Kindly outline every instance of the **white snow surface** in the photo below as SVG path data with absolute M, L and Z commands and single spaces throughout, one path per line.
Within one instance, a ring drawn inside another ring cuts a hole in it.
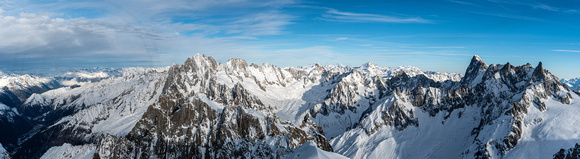
M 2 103 L 0 103 L 0 118 L 8 119 L 6 120 L 9 122 L 14 122 L 14 117 L 17 116 L 21 115 L 17 110 L 16 108 L 11 108 L 8 106 Z
M 11 108 L 2 103 L 0 103 L 0 110 L 6 110 Z
M 369 135 L 365 132 L 364 127 L 375 127 L 375 125 L 365 125 L 366 123 L 370 124 L 375 122 L 368 122 L 362 121 L 363 128 L 353 129 L 329 141 L 336 152 L 351 158 L 461 158 L 461 152 L 472 143 L 469 137 L 470 132 L 479 122 L 474 120 L 470 121 L 449 119 L 445 124 L 441 124 L 445 114 L 441 113 L 431 118 L 428 113 L 415 108 L 409 103 L 402 103 L 408 108 L 414 109 L 415 115 L 419 120 L 419 127 L 410 126 L 401 131 L 391 126 L 385 126 L 379 129 L 376 133 Z M 380 107 L 391 106 L 397 99 L 392 98 L 377 106 L 377 110 L 382 110 Z M 464 112 L 465 116 L 474 115 L 478 115 L 478 109 L 470 109 Z M 380 118 L 379 116 L 373 117 L 380 111 L 374 111 L 367 119 L 373 119 Z M 457 118 L 457 115 L 450 116 Z
M 42 85 L 40 84 L 51 82 L 51 79 L 42 77 L 27 75 L 13 75 L 15 74 L 9 75 L 1 75 L 0 73 L 0 88 L 4 88 L 5 87 L 10 90 L 19 89 L 24 89 L 32 87 Z M 4 90 L 0 89 L 0 92 Z
M 566 149 L 574 147 L 575 144 L 580 142 L 580 119 L 578 116 L 578 112 L 580 112 L 580 97 L 573 95 L 574 99 L 570 105 L 566 105 L 554 100 L 545 100 L 547 110 L 542 112 L 535 108 L 529 109 L 524 121 L 524 131 L 522 137 L 519 141 L 517 146 L 506 154 L 505 158 L 552 158 L 555 153 L 562 149 Z
M 57 124 L 66 123 L 65 127 L 72 127 L 76 129 L 90 129 L 92 134 L 88 137 L 95 136 L 101 134 L 126 135 L 132 128 L 151 104 L 155 103 L 160 96 L 165 79 L 166 73 L 162 72 L 151 71 L 151 72 L 127 75 L 122 77 L 115 77 L 106 79 L 97 83 L 92 83 L 73 89 L 66 87 L 48 91 L 39 95 L 33 95 L 26 101 L 25 105 L 29 105 L 33 103 L 45 103 L 52 100 L 52 106 L 56 109 L 64 109 L 69 107 L 79 111 L 71 116 L 62 118 Z
M 137 67 L 117 68 L 101 68 L 97 67 L 95 68 L 73 69 L 63 73 L 59 74 L 51 74 L 54 78 L 58 79 L 61 84 L 65 86 L 80 85 L 85 85 L 85 84 L 97 82 L 101 80 L 106 79 L 110 77 L 119 77 L 126 76 L 134 74 L 141 74 L 147 72 L 153 71 L 162 72 L 168 69 L 170 67 L 150 68 Z
M 2 145 L 1 143 L 0 146 L 0 158 L 5 158 L 9 157 L 6 150 Z
M 94 154 L 96 150 L 96 146 L 91 144 L 74 146 L 68 143 L 65 143 L 64 145 L 51 147 L 46 153 L 45 152 L 41 158 L 42 159 L 92 159 Z
M 283 156 L 287 159 L 348 159 L 348 158 L 339 154 L 331 152 L 328 152 L 320 149 L 314 144 L 310 142 L 307 142 L 302 145 L 294 150 L 294 152 L 285 156 Z
M 447 80 L 456 81 L 460 81 L 462 76 L 461 74 L 457 73 L 442 73 L 430 71 L 423 71 L 417 67 L 411 66 L 401 66 L 394 68 L 385 67 L 381 67 L 376 65 L 371 62 L 368 62 L 359 67 L 354 68 L 364 73 L 364 75 L 373 76 L 377 76 L 385 78 L 389 78 L 395 76 L 398 72 L 403 71 L 407 74 L 412 77 L 419 75 L 424 75 L 433 80 L 442 82 Z M 340 65 L 334 67 L 341 67 Z M 328 67 L 332 67 L 334 66 L 326 66 Z

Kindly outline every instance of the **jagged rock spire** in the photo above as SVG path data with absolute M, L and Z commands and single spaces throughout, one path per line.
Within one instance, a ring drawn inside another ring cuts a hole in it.
M 540 81 L 544 79 L 545 75 L 544 70 L 542 64 L 541 60 L 535 69 L 532 75 L 534 81 Z
M 485 63 L 478 55 L 474 55 L 471 60 L 470 64 L 468 68 L 468 70 L 471 68 L 477 68 L 477 70 L 486 70 L 488 67 L 487 63 L 486 65 Z
M 472 58 L 470 63 L 465 73 L 464 78 L 462 78 L 462 84 L 465 85 L 471 84 L 477 78 L 481 71 L 484 71 L 488 69 L 488 65 L 477 55 L 474 55 Z

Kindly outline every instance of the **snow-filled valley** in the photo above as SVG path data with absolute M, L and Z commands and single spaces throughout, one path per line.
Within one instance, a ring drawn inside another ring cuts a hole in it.
M 218 63 L 211 57 L 198 54 L 179 64 L 162 68 L 88 69 L 48 76 L 20 75 L 1 73 L 0 86 L 4 92 L 0 104 L 0 125 L 7 137 L 0 140 L 13 158 L 283 158 L 550 158 L 561 149 L 573 148 L 580 140 L 580 118 L 576 115 L 580 110 L 580 96 L 570 80 L 560 80 L 544 69 L 541 62 L 535 67 L 530 64 L 515 66 L 508 64 L 486 64 L 479 56 L 474 56 L 464 74 L 429 72 L 410 66 L 393 68 L 379 67 L 370 62 L 358 67 L 335 65 L 323 66 L 319 64 L 284 68 L 265 63 L 261 65 L 248 64 L 242 59 L 232 59 L 224 63 Z

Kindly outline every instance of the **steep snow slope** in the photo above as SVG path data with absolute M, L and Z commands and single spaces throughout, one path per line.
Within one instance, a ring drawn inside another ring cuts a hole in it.
M 125 135 L 129 132 L 147 109 L 148 106 L 154 103 L 158 100 L 165 81 L 166 73 L 152 70 L 147 72 L 127 75 L 122 77 L 109 78 L 96 83 L 92 83 L 76 88 L 65 87 L 49 91 L 42 94 L 37 94 L 28 99 L 23 105 L 23 110 L 27 112 L 38 124 L 44 128 L 41 131 L 31 132 L 22 137 L 21 150 L 14 156 L 27 155 L 32 154 L 23 152 L 27 151 L 36 152 L 40 155 L 46 150 L 52 146 L 61 145 L 65 143 L 75 144 L 96 142 L 103 134 Z M 39 142 L 48 140 L 50 142 Z
M 554 153 L 558 152 L 558 149 L 574 147 L 575 144 L 580 142 L 580 127 L 577 126 L 580 122 L 580 118 L 578 118 L 578 112 L 580 112 L 580 97 L 574 94 L 574 99 L 569 106 L 554 100 L 545 100 L 547 110 L 543 111 L 534 108 L 530 109 L 524 119 L 524 121 L 522 137 L 517 146 L 506 154 L 505 158 L 552 158 Z
M 294 152 L 285 156 L 283 156 L 287 159 L 347 159 L 347 157 L 345 157 L 339 154 L 325 151 L 320 149 L 316 147 L 316 145 L 310 142 L 306 142 L 301 146 L 293 150 Z
M 70 106 L 79 111 L 76 114 L 60 120 L 56 124 L 66 124 L 65 128 L 70 127 L 76 127 L 73 129 L 83 129 L 90 128 L 92 133 L 104 133 L 118 135 L 124 135 L 128 133 L 137 120 L 141 118 L 142 114 L 146 111 L 146 107 L 156 102 L 160 95 L 163 83 L 165 83 L 164 73 L 156 72 L 147 72 L 149 73 L 139 74 L 117 78 L 108 79 L 102 82 L 81 87 L 75 89 L 65 88 L 44 93 L 42 98 L 34 98 L 34 100 L 27 101 L 26 105 L 51 101 L 63 101 L 72 96 L 78 96 L 77 99 L 67 104 L 55 102 L 51 105 L 57 109 L 66 109 Z M 85 108 L 76 106 L 89 106 Z
M 0 144 L 0 159 L 8 158 L 10 157 L 8 153 L 4 147 L 3 148 L 2 144 Z M 3 72 L 0 72 L 0 76 L 1 74 Z
M 41 158 L 42 159 L 89 159 L 93 158 L 93 154 L 95 153 L 95 146 L 93 145 L 71 146 L 73 145 L 66 143 L 61 146 L 56 146 L 49 149 Z

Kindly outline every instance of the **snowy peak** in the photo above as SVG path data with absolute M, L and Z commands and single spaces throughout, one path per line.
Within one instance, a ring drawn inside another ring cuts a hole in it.
M 488 69 L 488 65 L 477 55 L 474 55 L 472 58 L 470 63 L 461 81 L 462 85 L 468 85 L 473 86 L 478 83 L 481 82 L 482 73 L 486 70 Z
M 378 67 L 378 66 L 371 62 L 368 62 L 364 64 L 360 67 L 363 68 L 368 68 L 366 69 L 370 68 L 374 68 Z
M 478 61 L 483 62 L 483 61 L 478 55 L 474 55 L 471 60 L 473 62 L 474 61 Z
M 485 70 L 489 67 L 488 66 L 478 55 L 474 55 L 472 58 L 468 67 L 467 70 L 478 70 L 480 71 Z
M 486 70 L 488 67 L 485 63 L 478 55 L 474 55 L 471 60 L 470 64 L 467 69 L 468 70 L 477 70 L 479 71 Z M 466 74 L 468 73 L 467 71 Z
M 228 60 L 227 64 L 226 62 L 227 67 L 233 70 L 234 71 L 240 71 L 244 72 L 246 71 L 248 66 L 247 62 L 243 59 L 239 58 L 235 58 Z
M 60 87 L 60 83 L 51 78 L 47 78 L 35 76 L 25 75 L 13 75 L 1 76 L 0 79 L 0 102 L 5 104 L 11 107 L 17 107 L 25 101 L 28 97 L 34 93 L 41 93 L 53 89 Z
M 207 71 L 215 71 L 217 68 L 217 63 L 213 58 L 213 57 L 197 54 L 191 58 L 188 58 L 183 65 L 183 68 L 188 71 L 192 72 L 196 72 L 203 73 Z

